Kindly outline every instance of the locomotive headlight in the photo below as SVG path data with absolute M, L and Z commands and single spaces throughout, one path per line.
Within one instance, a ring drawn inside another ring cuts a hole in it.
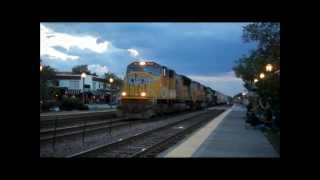
M 126 92 L 122 92 L 121 94 L 122 96 L 126 96 L 128 94 Z
M 144 96 L 145 98 L 146 94 L 145 92 L 141 92 L 140 94 L 143 98 Z

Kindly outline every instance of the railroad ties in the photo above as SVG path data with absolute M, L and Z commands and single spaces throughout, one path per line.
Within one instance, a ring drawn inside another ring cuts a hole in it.
M 150 130 L 128 138 L 119 140 L 115 142 L 89 150 L 72 155 L 67 157 L 105 157 L 109 158 L 128 157 L 155 157 L 157 154 L 176 143 L 183 138 L 188 134 L 193 132 L 200 127 L 204 125 L 215 117 L 225 111 L 220 109 L 220 110 L 215 109 L 211 110 L 203 111 L 191 114 L 192 115 L 176 118 L 169 123 L 157 127 Z

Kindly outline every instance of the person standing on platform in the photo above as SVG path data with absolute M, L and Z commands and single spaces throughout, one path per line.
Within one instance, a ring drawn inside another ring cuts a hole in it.
M 272 114 L 271 107 L 269 101 L 270 100 L 263 100 L 261 97 L 259 100 L 259 107 L 261 110 L 261 118 L 262 122 L 266 125 L 264 126 L 271 128 L 272 124 Z

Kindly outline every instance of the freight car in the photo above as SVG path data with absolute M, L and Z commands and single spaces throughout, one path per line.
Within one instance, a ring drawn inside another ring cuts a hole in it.
M 209 107 L 217 105 L 217 97 L 215 93 L 217 92 L 209 87 L 205 87 L 206 93 L 206 106 Z
M 217 91 L 216 92 L 216 98 L 217 96 L 216 104 L 219 105 L 223 105 L 231 103 L 229 101 L 229 97 Z
M 214 95 L 214 91 L 210 88 L 206 87 L 198 82 L 192 80 L 186 76 L 177 74 L 175 71 L 165 66 L 160 65 L 154 62 L 135 61 L 128 65 L 126 74 L 124 80 L 124 85 L 122 90 L 120 104 L 118 108 L 118 113 L 127 115 L 132 118 L 148 118 L 154 115 L 177 111 L 183 111 L 189 109 L 193 110 L 202 109 L 210 105 L 214 105 L 216 99 Z

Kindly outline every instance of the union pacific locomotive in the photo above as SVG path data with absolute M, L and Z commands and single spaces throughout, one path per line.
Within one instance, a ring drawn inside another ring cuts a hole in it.
M 148 118 L 152 116 L 177 111 L 202 109 L 206 107 L 216 105 L 217 103 L 217 97 L 214 90 L 199 83 L 200 82 L 193 81 L 189 78 L 183 75 L 178 74 L 173 70 L 165 66 L 162 66 L 154 62 L 135 61 L 128 65 L 124 80 L 124 84 L 121 95 L 121 102 L 118 108 L 118 112 L 132 118 Z

